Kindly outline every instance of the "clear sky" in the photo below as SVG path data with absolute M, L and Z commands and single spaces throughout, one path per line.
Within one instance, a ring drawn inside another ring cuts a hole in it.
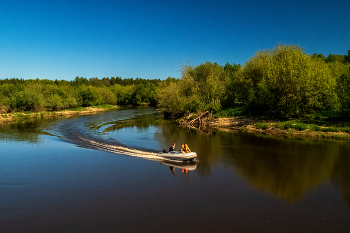
M 83 0 L 0 0 L 0 79 L 11 78 L 72 80 L 77 76 L 89 78 L 93 77 L 104 78 L 102 77 L 143 78 L 148 79 L 173 77 L 180 78 L 179 67 L 183 64 L 198 65 L 207 61 L 216 62 L 223 66 L 226 62 L 244 65 L 257 51 L 271 49 L 279 44 L 300 45 L 307 54 L 320 53 L 326 56 L 330 54 L 346 54 L 350 47 L 350 0 L 344 0 L 278 0 L 267 1 L 251 0 L 232 1 L 220 0 L 144 0 Z

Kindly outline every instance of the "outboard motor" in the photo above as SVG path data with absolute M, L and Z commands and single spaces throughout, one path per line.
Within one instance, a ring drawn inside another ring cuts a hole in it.
M 163 148 L 163 153 L 168 153 L 168 150 L 164 149 Z

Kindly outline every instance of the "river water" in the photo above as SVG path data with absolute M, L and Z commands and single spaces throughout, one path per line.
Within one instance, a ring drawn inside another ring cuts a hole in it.
M 328 141 L 304 139 L 277 138 L 241 133 L 234 134 L 216 131 L 204 132 L 182 128 L 162 119 L 155 109 L 146 107 L 122 109 L 98 114 L 67 118 L 34 120 L 0 125 L 0 232 L 150 232 L 297 232 L 350 232 L 350 146 L 348 142 Z M 183 142 L 188 144 L 191 150 L 197 152 L 200 163 L 175 166 L 146 155 L 169 147 L 174 142 L 178 150 Z M 135 157 L 136 152 L 145 153 Z

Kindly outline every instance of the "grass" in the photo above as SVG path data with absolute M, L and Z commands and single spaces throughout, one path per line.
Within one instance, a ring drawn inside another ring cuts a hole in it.
M 62 110 L 65 111 L 84 111 L 87 109 L 84 107 L 75 107 L 77 108 L 73 108 Z
M 191 115 L 188 119 L 188 121 L 194 120 L 197 116 L 198 115 Z
M 310 124 L 309 127 L 310 130 L 313 131 L 320 131 L 321 129 L 322 128 L 318 125 L 314 124 Z
M 344 127 L 344 132 L 345 132 L 350 134 L 350 127 L 346 127 L 345 129 Z
M 292 128 L 297 130 L 300 131 L 306 130 L 308 127 L 308 125 L 304 123 L 300 122 L 296 122 L 296 123 L 292 125 Z
M 334 127 L 324 127 L 323 129 L 322 127 L 320 131 L 325 132 L 339 132 L 339 129 Z
M 115 109 L 115 106 L 114 105 L 106 104 L 100 104 L 102 105 L 90 106 L 93 108 L 99 108 L 109 110 Z
M 215 118 L 230 117 L 241 116 L 245 112 L 245 108 L 239 107 L 235 108 L 230 108 L 221 110 L 215 113 L 214 116 Z
M 259 122 L 255 123 L 255 128 L 257 129 L 261 129 L 265 130 L 265 129 L 269 128 L 269 123 L 262 123 Z
M 286 129 L 291 129 L 293 124 L 293 122 L 287 121 L 289 122 L 285 122 L 283 126 L 283 129 L 288 130 Z
M 280 129 L 287 130 L 292 128 L 294 123 L 293 121 L 287 121 L 285 122 L 279 122 L 275 123 L 275 127 Z
M 284 130 L 288 137 L 293 137 L 296 131 L 300 131 L 299 136 L 302 135 L 328 139 L 343 140 L 350 140 L 350 122 L 348 118 L 340 111 L 321 111 L 315 112 L 306 116 L 295 119 L 286 120 L 279 118 L 269 118 L 265 115 L 261 115 L 257 114 L 254 115 L 250 114 L 251 109 L 249 111 L 243 108 L 232 108 L 219 111 L 213 115 L 215 118 L 226 117 L 233 117 L 240 116 L 244 118 L 248 118 L 253 115 L 252 121 L 257 123 L 253 123 L 256 129 L 260 129 L 265 130 L 269 128 L 275 129 L 279 129 Z M 243 132 L 247 132 L 247 127 L 240 127 L 239 130 Z M 263 118 L 263 121 L 269 120 L 269 123 L 256 122 Z
M 332 134 L 318 133 L 317 136 L 318 138 L 329 139 L 342 140 L 349 139 L 350 137 L 348 135 L 336 134 Z
M 238 129 L 242 132 L 247 132 L 249 130 L 245 127 L 243 126 Z

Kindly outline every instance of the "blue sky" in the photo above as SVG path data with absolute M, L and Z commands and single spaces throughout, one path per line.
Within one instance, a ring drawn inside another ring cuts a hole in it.
M 88 0 L 83 1 L 65 0 L 0 0 L 0 79 L 10 78 L 71 80 L 78 76 L 89 78 L 94 77 L 144 78 L 148 79 L 173 77 L 178 78 L 182 75 L 179 69 L 182 64 L 198 65 L 207 61 L 216 62 L 223 66 L 226 62 L 244 65 L 257 51 L 272 49 L 279 44 L 300 45 L 307 54 L 320 53 L 326 56 L 330 54 L 346 54 L 350 47 L 350 1 L 346 0 L 260 1 L 255 0 L 239 1 L 218 0 L 214 1 L 152 0 L 147 1 L 133 0 L 126 1 Z

